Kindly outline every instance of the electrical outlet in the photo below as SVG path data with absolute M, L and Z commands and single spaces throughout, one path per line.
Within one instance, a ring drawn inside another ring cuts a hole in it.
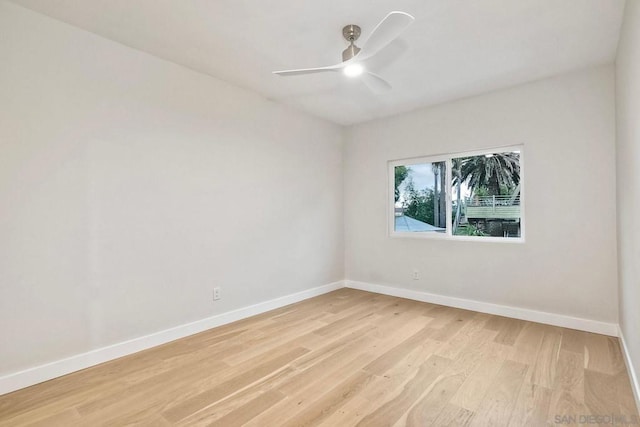
M 219 300 L 221 297 L 221 290 L 219 287 L 215 287 L 214 289 L 213 287 L 213 300 Z
M 416 269 L 414 269 L 413 272 L 413 280 L 419 280 L 420 276 L 419 278 L 419 271 Z

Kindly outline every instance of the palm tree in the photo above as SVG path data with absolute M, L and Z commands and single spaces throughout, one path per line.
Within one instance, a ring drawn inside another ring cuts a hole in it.
M 446 185 L 445 162 L 438 162 L 436 163 L 432 163 L 432 169 L 434 176 L 434 225 L 440 227 L 446 227 L 446 200 L 444 190 Z
M 407 167 L 403 165 L 394 167 L 395 189 L 395 193 L 394 197 L 396 203 L 399 199 L 400 194 L 399 187 L 403 181 L 408 177 L 409 171 Z
M 453 228 L 454 232 L 456 231 L 460 222 L 461 216 L 461 186 L 462 182 L 461 175 L 462 158 L 453 158 L 452 161 L 452 172 L 453 178 L 452 182 L 456 187 L 456 210 Z
M 517 152 L 507 152 L 490 155 L 473 156 L 453 160 L 460 160 L 458 172 L 453 174 L 453 184 L 459 186 L 462 182 L 466 182 L 468 187 L 474 192 L 481 187 L 485 187 L 489 190 L 489 195 L 500 195 L 502 188 L 513 189 L 520 183 L 520 154 Z

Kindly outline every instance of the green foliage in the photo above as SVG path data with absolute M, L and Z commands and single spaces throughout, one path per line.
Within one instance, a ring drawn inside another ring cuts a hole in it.
M 500 185 L 500 195 L 512 195 L 515 190 L 516 187 L 514 186 Z
M 482 230 L 475 226 L 470 224 L 469 224 L 464 227 L 459 227 L 455 230 L 454 234 L 456 235 L 471 236 L 486 236 L 487 234 L 482 231 Z
M 406 188 L 407 202 L 404 213 L 408 216 L 417 220 L 430 224 L 434 224 L 434 192 L 430 189 L 421 190 L 419 191 L 415 189 L 412 179 L 408 183 Z
M 399 166 L 396 166 L 394 171 L 395 175 L 394 177 L 395 179 L 395 201 L 397 202 L 399 199 L 400 194 L 399 189 L 399 187 L 403 181 L 408 177 L 409 171 L 407 167 L 403 165 Z
M 480 186 L 474 190 L 474 194 L 481 197 L 490 195 L 489 189 L 485 186 Z
M 465 181 L 475 195 L 480 195 L 479 190 L 484 187 L 488 190 L 486 195 L 499 195 L 503 194 L 507 195 L 512 193 L 519 183 L 520 179 L 520 154 L 516 152 L 508 152 L 504 153 L 497 153 L 489 157 L 483 155 L 454 159 L 453 184 L 456 185 Z

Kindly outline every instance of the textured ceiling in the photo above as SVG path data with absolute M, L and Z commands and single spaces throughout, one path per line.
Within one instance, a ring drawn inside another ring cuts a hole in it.
M 393 2 L 376 0 L 325 0 L 321 1 L 259 0 L 12 0 L 18 4 L 124 44 L 257 92 L 268 98 L 284 103 L 340 124 L 353 124 L 510 86 L 578 68 L 610 62 L 614 60 L 625 0 L 402 0 Z M 272 76 L 272 70 L 321 66 L 337 63 L 346 44 L 340 32 L 344 25 L 352 23 L 362 26 L 361 44 L 378 22 L 391 10 L 405 11 L 415 16 L 416 21 L 404 34 L 369 63 L 368 67 L 393 84 L 393 91 L 375 96 L 358 81 L 336 73 L 290 77 Z

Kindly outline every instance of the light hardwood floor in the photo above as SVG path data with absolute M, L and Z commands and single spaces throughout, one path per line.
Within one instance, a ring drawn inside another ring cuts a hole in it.
M 0 425 L 84 426 L 127 425 L 301 426 L 306 425 L 343 426 L 444 426 L 451 425 L 488 426 L 580 425 L 579 421 L 599 421 L 585 416 L 624 416 L 628 421 L 638 416 L 623 359 L 616 338 L 348 289 L 344 289 L 189 337 L 0 397 Z

